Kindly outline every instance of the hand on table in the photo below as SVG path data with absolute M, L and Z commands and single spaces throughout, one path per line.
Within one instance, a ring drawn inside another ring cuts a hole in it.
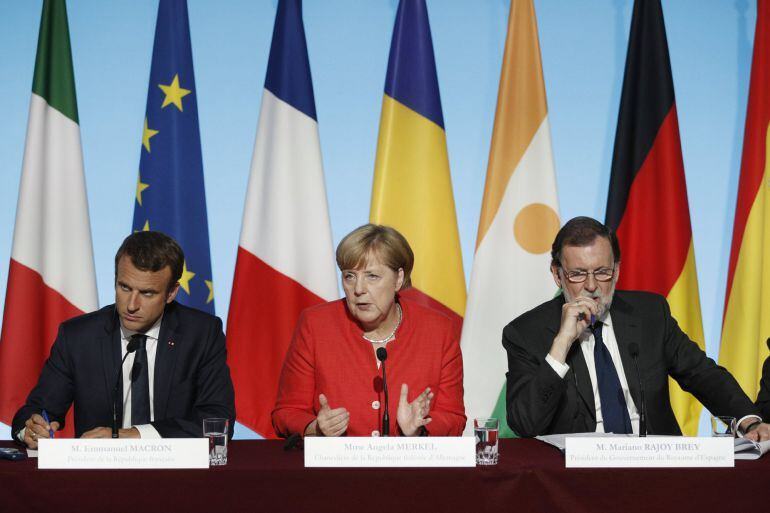
M 744 437 L 753 441 L 758 442 L 763 441 L 770 440 L 770 424 L 765 423 L 761 423 L 755 428 L 750 431 L 744 435 Z
M 82 434 L 81 438 L 87 439 L 106 438 L 112 438 L 112 429 L 107 427 L 96 427 Z M 119 429 L 119 438 L 141 438 L 139 431 L 134 427 L 126 429 Z

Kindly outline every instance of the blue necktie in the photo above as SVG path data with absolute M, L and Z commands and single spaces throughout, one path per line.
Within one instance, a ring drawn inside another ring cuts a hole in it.
M 132 337 L 138 340 L 139 344 L 135 354 L 135 357 L 131 372 L 131 419 L 132 425 L 138 425 L 149 424 L 151 420 L 150 415 L 149 383 L 148 374 L 148 366 L 146 346 L 146 335 L 132 335 Z
M 592 329 L 595 338 L 594 358 L 604 429 L 608 433 L 633 433 L 625 399 L 617 372 L 609 351 L 603 342 L 602 333 L 602 323 L 597 321 Z

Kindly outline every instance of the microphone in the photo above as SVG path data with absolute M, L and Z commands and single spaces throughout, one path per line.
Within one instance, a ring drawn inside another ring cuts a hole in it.
M 769 350 L 770 348 L 770 337 L 769 337 L 766 342 L 766 343 L 768 347 Z
M 387 359 L 387 350 L 383 347 L 381 347 L 376 350 L 376 357 L 381 362 L 383 382 L 384 404 L 384 409 L 382 419 L 382 436 L 389 436 L 389 420 L 388 397 L 388 390 L 386 376 L 385 360 Z
M 644 390 L 641 377 L 638 366 L 639 346 L 636 342 L 631 342 L 628 347 L 630 355 L 632 357 L 637 375 L 640 392 L 640 403 L 641 401 L 639 412 L 639 437 L 647 437 L 646 418 L 646 410 Z
M 128 355 L 137 350 L 139 344 L 137 339 L 132 337 L 127 344 L 126 353 L 123 357 L 120 366 L 118 370 L 114 388 L 113 387 L 112 420 L 112 438 L 118 438 L 117 401 L 118 403 L 118 388 L 122 374 L 122 367 Z

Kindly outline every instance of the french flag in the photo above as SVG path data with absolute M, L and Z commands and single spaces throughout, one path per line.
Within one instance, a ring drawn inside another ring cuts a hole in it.
M 265 438 L 275 438 L 270 416 L 275 402 L 280 371 L 300 312 L 307 307 L 338 298 L 334 256 L 328 212 L 312 83 L 302 16 L 302 0 L 281 0 L 278 5 L 248 186 L 227 325 L 228 362 L 236 390 L 236 409 L 239 422 Z

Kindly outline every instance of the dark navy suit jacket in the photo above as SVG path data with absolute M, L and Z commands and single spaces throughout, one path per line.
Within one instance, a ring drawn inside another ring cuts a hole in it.
M 206 417 L 222 417 L 231 419 L 231 431 L 235 418 L 234 391 L 226 359 L 226 348 L 221 319 L 208 314 L 173 302 L 166 306 L 160 329 L 154 371 L 154 427 L 162 437 L 202 437 L 202 419 Z M 14 439 L 31 415 L 46 409 L 52 421 L 57 420 L 63 427 L 65 415 L 73 401 L 76 437 L 95 427 L 112 425 L 112 393 L 120 370 L 121 352 L 119 319 L 113 304 L 92 313 L 77 317 L 62 323 L 38 382 L 29 395 L 26 402 L 15 415 L 12 424 Z

